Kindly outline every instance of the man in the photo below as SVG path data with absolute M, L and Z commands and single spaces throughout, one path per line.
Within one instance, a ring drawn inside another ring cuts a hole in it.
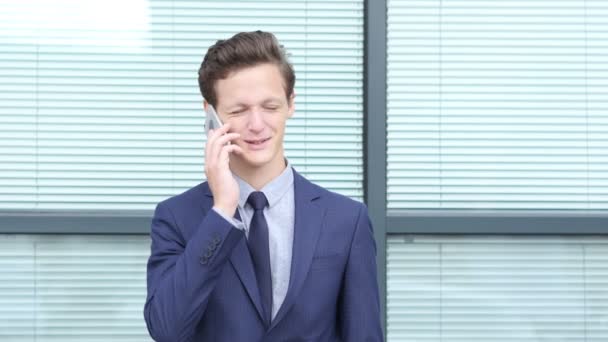
M 314 185 L 289 166 L 284 155 L 283 141 L 286 122 L 294 113 L 294 72 L 282 48 L 272 34 L 258 31 L 238 34 L 227 40 L 221 40 L 209 48 L 199 71 L 199 82 L 206 110 L 212 104 L 224 125 L 209 133 L 205 151 L 205 170 L 208 181 L 157 205 L 151 229 L 152 249 L 148 265 L 148 293 L 144 313 L 149 332 L 156 341 L 189 341 L 383 341 L 382 337 L 373 234 L 366 207 L 362 204 Z

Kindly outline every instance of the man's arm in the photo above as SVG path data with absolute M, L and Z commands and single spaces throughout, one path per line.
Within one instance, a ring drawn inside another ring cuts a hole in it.
M 372 226 L 365 206 L 361 205 L 346 267 L 339 303 L 339 316 L 341 336 L 343 341 L 351 341 L 379 342 L 384 341 L 381 324 L 379 293 L 377 282 L 376 249 Z
M 205 312 L 209 297 L 215 287 L 218 278 L 234 247 L 244 234 L 233 226 L 214 210 L 210 210 L 200 224 L 192 238 L 186 243 L 180 233 L 172 213 L 166 204 L 162 203 L 157 206 L 151 228 L 152 250 L 147 269 L 148 286 L 148 295 L 144 310 L 146 323 L 151 336 L 158 342 L 167 342 L 190 341 L 194 335 L 196 327 Z
M 215 287 L 219 276 L 237 242 L 244 236 L 243 232 L 237 229 L 224 217 L 235 212 L 238 203 L 239 189 L 229 169 L 229 155 L 234 152 L 241 153 L 241 148 L 235 144 L 228 144 L 229 141 L 240 137 L 238 133 L 227 133 L 231 126 L 227 124 L 215 130 L 209 131 L 205 148 L 205 168 L 208 184 L 213 194 L 213 209 L 207 213 L 189 241 L 185 241 L 177 225 L 177 221 L 166 203 L 162 203 L 157 206 L 151 228 L 152 250 L 148 265 L 147 275 L 148 295 L 144 310 L 145 320 L 151 336 L 158 342 L 190 341 L 195 333 L 196 326 L 204 315 L 210 295 Z

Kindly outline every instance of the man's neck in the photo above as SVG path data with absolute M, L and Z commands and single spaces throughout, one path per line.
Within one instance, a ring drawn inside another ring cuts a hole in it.
M 280 162 L 275 165 L 268 165 L 257 168 L 246 167 L 240 163 L 231 161 L 230 167 L 232 172 L 250 185 L 256 190 L 260 190 L 267 184 L 280 175 L 286 168 L 287 164 L 284 158 L 281 158 Z

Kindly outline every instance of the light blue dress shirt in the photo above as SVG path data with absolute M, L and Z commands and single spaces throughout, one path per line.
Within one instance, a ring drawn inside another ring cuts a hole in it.
M 268 200 L 269 206 L 264 209 L 264 215 L 268 225 L 269 235 L 269 246 L 273 295 L 272 318 L 274 318 L 285 298 L 289 284 L 293 244 L 295 207 L 294 190 L 294 177 L 292 167 L 288 164 L 284 171 L 260 190 L 264 193 Z M 243 230 L 248 237 L 249 225 L 255 210 L 247 202 L 250 193 L 257 190 L 238 176 L 233 175 L 239 186 L 240 194 L 237 209 L 242 221 L 237 220 L 214 208 L 220 215 L 230 222 L 237 228 Z

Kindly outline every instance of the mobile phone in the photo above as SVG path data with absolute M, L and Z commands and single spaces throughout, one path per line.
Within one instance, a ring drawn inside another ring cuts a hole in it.
M 218 129 L 222 127 L 222 123 L 217 113 L 214 108 L 211 104 L 208 104 L 206 112 L 205 131 L 206 134 L 208 134 L 209 130 L 213 129 L 214 130 Z M 226 143 L 226 145 L 231 145 L 230 141 Z
M 205 133 L 208 133 L 211 129 L 215 130 L 221 127 L 222 127 L 222 123 L 214 108 L 211 104 L 208 104 L 206 112 L 205 131 Z

